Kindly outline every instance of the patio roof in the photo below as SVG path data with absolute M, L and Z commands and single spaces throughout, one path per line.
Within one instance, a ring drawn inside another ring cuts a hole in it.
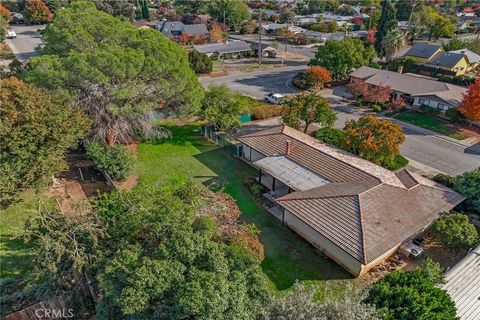
M 330 182 L 326 179 L 311 171 L 297 163 L 287 158 L 283 155 L 276 156 L 272 156 L 263 158 L 253 163 L 255 165 L 260 169 L 276 178 L 296 191 L 303 191 L 318 187 Z

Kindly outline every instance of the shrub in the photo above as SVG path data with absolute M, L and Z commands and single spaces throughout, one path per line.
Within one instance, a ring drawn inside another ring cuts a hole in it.
M 263 191 L 263 186 L 256 180 L 252 177 L 248 176 L 244 178 L 244 183 L 252 194 L 256 197 L 258 197 L 262 195 Z
M 453 188 L 455 185 L 456 178 L 445 174 L 438 174 L 433 177 L 433 181 L 434 181 L 443 185 L 450 188 Z
M 466 212 L 470 213 L 474 213 L 480 215 L 480 168 L 465 173 L 457 178 L 455 182 L 455 190 L 459 192 L 466 197 L 466 200 L 460 205 Z
M 435 116 L 439 114 L 440 112 L 440 110 L 426 105 L 421 105 L 420 108 L 421 111 L 427 115 L 431 116 Z
M 389 163 L 390 162 L 383 163 L 382 166 L 390 170 L 397 170 L 406 166 L 409 162 L 409 160 L 403 156 L 401 155 L 397 155 L 393 161 Z
M 459 213 L 445 215 L 435 223 L 432 228 L 432 232 L 438 239 L 440 241 L 451 248 L 460 249 L 467 249 L 473 247 L 479 242 L 478 233 L 474 225 L 470 223 L 467 215 Z
M 412 271 L 395 271 L 389 274 L 374 284 L 371 288 L 366 302 L 374 305 L 381 310 L 381 318 L 386 320 L 401 319 L 455 319 L 456 315 L 456 311 L 454 303 L 445 291 L 437 287 L 443 280 L 442 270 L 440 266 L 428 259 L 422 266 Z
M 343 130 L 334 128 L 325 127 L 320 129 L 315 132 L 315 137 L 320 140 L 326 143 L 331 144 L 340 148 L 342 148 L 343 144 L 344 136 L 345 135 Z
M 269 118 L 282 115 L 283 111 L 283 107 L 275 105 L 264 104 L 260 104 L 252 107 L 250 109 L 252 119 L 256 120 L 260 120 Z
M 463 115 L 455 108 L 451 108 L 446 111 L 446 116 L 453 122 L 458 122 L 463 119 L 464 119 Z
M 379 105 L 375 104 L 369 107 L 375 112 L 380 112 L 382 109 L 383 108 Z
M 305 90 L 309 88 L 309 85 L 308 80 L 305 73 L 299 73 L 295 75 L 292 80 L 292 84 L 296 87 L 300 89 Z
M 204 235 L 208 238 L 211 239 L 215 233 L 216 229 L 216 225 L 213 219 L 207 216 L 201 216 L 196 218 L 192 225 L 193 230 L 194 232 L 198 232 Z
M 208 73 L 212 72 L 213 68 L 213 63 L 209 57 L 204 53 L 202 53 L 195 51 L 191 51 L 188 56 L 190 66 L 195 72 L 196 73 Z
M 105 146 L 97 142 L 90 142 L 86 144 L 86 149 L 87 153 L 94 163 L 96 168 L 99 170 L 105 170 L 112 180 L 124 180 L 133 168 L 134 163 L 134 159 L 131 153 L 126 149 L 119 145 L 109 146 Z

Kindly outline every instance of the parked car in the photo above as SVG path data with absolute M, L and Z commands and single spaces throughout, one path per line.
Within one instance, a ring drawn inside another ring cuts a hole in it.
M 264 98 L 265 101 L 272 104 L 280 104 L 282 100 L 284 97 L 282 95 L 273 93 L 268 93 Z
M 12 39 L 16 38 L 16 32 L 13 30 L 8 30 L 7 33 L 7 37 L 8 39 Z

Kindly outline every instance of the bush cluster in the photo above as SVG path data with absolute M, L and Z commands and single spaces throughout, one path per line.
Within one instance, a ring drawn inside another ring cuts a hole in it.
M 321 141 L 338 147 L 341 148 L 343 147 L 343 143 L 345 135 L 343 130 L 339 129 L 325 127 L 320 129 L 315 132 L 315 137 Z
M 467 215 L 460 213 L 445 215 L 435 223 L 432 228 L 432 233 L 437 237 L 439 241 L 451 248 L 460 249 L 468 249 L 479 243 L 478 233 L 474 225 L 470 223 Z
M 204 53 L 202 53 L 195 51 L 191 51 L 188 56 L 190 66 L 197 74 L 202 73 L 208 73 L 212 72 L 213 68 L 213 63 L 211 59 Z
M 274 105 L 260 104 L 262 105 L 257 105 L 250 108 L 251 115 L 252 119 L 256 120 L 260 120 L 269 118 L 282 115 L 284 109 L 280 106 Z
M 250 176 L 248 176 L 244 178 L 244 183 L 252 194 L 256 197 L 258 197 L 262 195 L 263 191 L 263 186 L 256 180 L 252 177 Z
M 134 165 L 134 158 L 128 150 L 119 145 L 109 146 L 105 146 L 97 142 L 90 142 L 86 144 L 86 151 L 88 155 L 93 161 L 97 170 L 105 170 L 112 180 L 124 180 L 128 176 Z

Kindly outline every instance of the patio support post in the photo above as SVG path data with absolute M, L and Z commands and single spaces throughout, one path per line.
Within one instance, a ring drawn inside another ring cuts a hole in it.
M 276 180 L 273 176 L 272 179 L 273 177 L 272 184 L 272 191 L 275 191 L 275 182 Z
M 262 170 L 260 168 L 259 173 L 259 183 L 261 183 L 262 174 Z

